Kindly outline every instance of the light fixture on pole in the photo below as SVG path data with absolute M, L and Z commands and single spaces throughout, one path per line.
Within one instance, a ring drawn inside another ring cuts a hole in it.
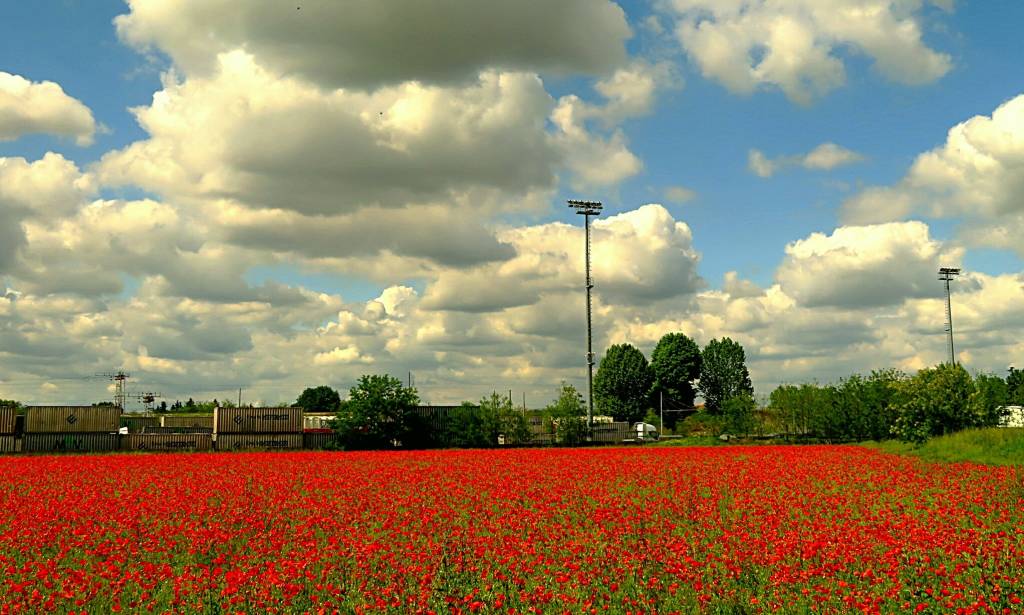
M 956 365 L 953 336 L 953 326 L 951 306 L 950 281 L 960 275 L 962 269 L 958 268 L 943 267 L 939 269 L 939 280 L 944 281 L 946 294 L 946 329 L 948 336 L 948 341 L 949 359 L 950 365 Z
M 583 215 L 585 219 L 585 277 L 586 299 L 587 348 L 586 357 L 588 372 L 588 393 L 587 424 L 588 434 L 592 432 L 593 426 L 593 377 L 594 355 L 592 349 L 592 315 L 591 292 L 593 285 L 591 277 L 591 258 L 589 217 L 594 216 L 599 216 L 603 208 L 603 204 L 599 202 L 576 200 L 569 200 L 567 205 L 575 210 L 578 215 Z

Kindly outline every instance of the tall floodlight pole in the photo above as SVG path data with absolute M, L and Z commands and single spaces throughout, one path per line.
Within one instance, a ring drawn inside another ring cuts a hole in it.
M 569 207 L 575 209 L 576 213 L 584 216 L 585 222 L 585 277 L 586 299 L 587 348 L 586 357 L 588 372 L 588 392 L 587 425 L 588 433 L 592 432 L 593 426 L 593 377 L 594 355 L 592 349 L 592 312 L 591 293 L 593 286 L 593 281 L 591 277 L 591 256 L 589 222 L 590 216 L 599 216 L 603 207 L 602 203 L 598 202 L 577 200 L 568 200 Z
M 951 306 L 950 281 L 961 274 L 961 268 L 953 268 L 943 267 L 939 269 L 939 280 L 944 281 L 946 294 L 946 329 L 948 336 L 948 341 L 949 359 L 950 365 L 956 365 L 953 336 L 953 324 Z

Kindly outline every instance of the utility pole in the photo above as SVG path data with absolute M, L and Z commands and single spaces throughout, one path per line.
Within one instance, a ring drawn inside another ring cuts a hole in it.
M 660 422 L 659 429 L 661 434 L 664 435 L 664 419 L 663 396 L 663 392 L 659 390 L 659 410 L 660 416 L 659 418 Z
M 956 365 L 956 361 L 953 337 L 953 324 L 951 306 L 950 281 L 960 275 L 962 269 L 958 268 L 943 267 L 939 269 L 939 280 L 944 282 L 946 294 L 946 331 L 948 335 L 948 339 L 949 361 L 950 365 Z
M 603 204 L 599 202 L 576 200 L 569 200 L 567 205 L 575 210 L 578 215 L 583 215 L 585 220 L 585 277 L 586 299 L 587 348 L 586 357 L 588 372 L 588 394 L 587 423 L 588 435 L 593 431 L 593 377 L 594 355 L 592 349 L 592 306 L 591 293 L 593 286 L 591 275 L 591 258 L 589 217 L 594 216 L 599 216 L 603 208 Z

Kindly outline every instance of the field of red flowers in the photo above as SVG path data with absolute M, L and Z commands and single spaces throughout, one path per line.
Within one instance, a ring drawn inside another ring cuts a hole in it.
M 1024 612 L 1024 471 L 963 464 L 935 465 L 855 447 L 713 447 L 360 453 L 170 454 L 0 458 L 0 613 L 57 612 L 642 613 Z

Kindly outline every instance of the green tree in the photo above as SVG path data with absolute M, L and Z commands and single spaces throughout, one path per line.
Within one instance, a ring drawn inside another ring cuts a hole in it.
M 648 362 L 640 350 L 629 344 L 618 344 L 610 347 L 601 361 L 593 382 L 595 402 L 600 413 L 611 416 L 620 421 L 635 422 L 641 420 L 649 407 L 650 395 L 653 379 Z
M 702 358 L 700 349 L 694 341 L 683 333 L 668 333 L 660 339 L 652 354 L 650 365 L 654 381 L 654 391 L 664 396 L 663 402 L 667 408 L 693 408 L 696 393 L 693 384 L 700 376 Z M 676 415 L 671 412 L 667 418 L 667 426 L 674 428 Z
M 415 438 L 414 431 L 418 423 L 414 416 L 414 411 L 419 402 L 417 390 L 403 386 L 400 380 L 388 375 L 363 375 L 356 386 L 350 388 L 349 399 L 341 405 L 338 412 L 337 429 L 340 442 L 348 449 L 370 449 L 389 448 Z
M 477 404 L 463 403 L 452 415 L 449 420 L 446 441 L 452 446 L 467 448 L 491 448 L 499 445 L 499 441 L 502 437 L 506 445 L 527 444 L 531 436 L 526 419 L 522 412 L 515 409 L 510 399 L 497 393 L 484 398 Z
M 1010 405 L 1024 405 L 1024 371 L 1011 367 L 1006 380 L 1007 390 L 1007 400 Z
M 1008 388 L 1006 382 L 1000 377 L 989 374 L 978 374 L 974 381 L 974 391 L 969 401 L 971 414 L 980 426 L 992 427 L 999 426 L 1005 417 L 1007 412 L 1005 407 L 1008 401 Z
M 920 370 L 914 377 L 897 383 L 896 400 L 896 415 L 892 432 L 903 441 L 922 442 L 932 436 L 945 434 L 980 425 L 980 419 L 973 414 L 970 401 L 975 390 L 973 381 L 964 368 L 958 365 L 942 364 L 933 368 Z
M 326 413 L 337 412 L 341 401 L 340 394 L 334 389 L 328 386 L 321 385 L 314 388 L 306 388 L 297 399 L 294 405 L 302 408 L 306 412 L 321 412 Z
M 575 445 L 583 443 L 586 439 L 587 426 L 585 418 L 586 414 L 586 406 L 583 397 L 574 386 L 563 382 L 558 397 L 552 404 L 545 408 L 545 415 L 554 435 L 556 443 L 566 445 Z
M 742 345 L 726 337 L 720 340 L 714 339 L 709 342 L 702 352 L 699 389 L 704 398 L 707 411 L 713 414 L 719 413 L 725 400 L 744 394 L 754 396 L 749 373 L 745 364 L 745 353 Z
M 756 405 L 752 397 L 746 393 L 741 393 L 725 400 L 722 405 L 721 412 L 724 422 L 725 431 L 733 435 L 749 435 L 754 429 L 754 413 Z
M 450 414 L 446 426 L 447 432 L 444 439 L 447 445 L 460 448 L 484 448 L 494 446 L 489 440 L 490 426 L 486 424 L 486 420 L 478 405 L 468 402 L 464 402 Z

